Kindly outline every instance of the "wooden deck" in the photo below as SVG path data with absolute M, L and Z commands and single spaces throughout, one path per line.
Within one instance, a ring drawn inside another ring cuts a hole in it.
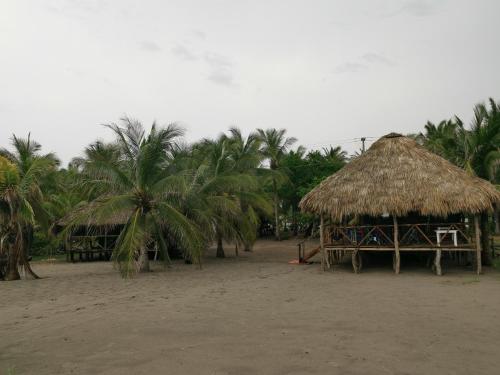
M 362 263 L 361 252 L 393 252 L 393 265 L 395 272 L 399 274 L 400 264 L 400 252 L 435 252 L 433 268 L 438 275 L 442 275 L 441 260 L 442 252 L 448 252 L 464 254 L 473 253 L 472 260 L 475 261 L 477 274 L 481 272 L 481 251 L 477 233 L 479 229 L 476 222 L 474 226 L 467 223 L 438 223 L 398 224 L 396 218 L 393 225 L 371 225 L 349 226 L 330 225 L 325 226 L 322 221 L 320 236 L 323 269 L 332 269 L 334 264 L 340 262 L 347 254 L 351 255 L 354 272 L 360 272 Z
M 453 247 L 455 246 L 449 246 L 433 247 L 424 245 L 422 246 L 404 246 L 399 248 L 399 251 L 415 252 L 434 251 L 438 250 L 445 251 L 454 251 L 475 252 L 476 250 L 474 245 L 471 244 L 469 245 Z M 395 251 L 394 247 L 378 246 L 340 246 L 333 244 L 325 244 L 324 246 L 326 250 L 336 250 L 351 251 L 355 250 L 362 251 Z

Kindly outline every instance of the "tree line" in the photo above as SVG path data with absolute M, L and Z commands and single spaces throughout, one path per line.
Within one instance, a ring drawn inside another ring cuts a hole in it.
M 298 203 L 302 197 L 325 178 L 339 170 L 357 154 L 349 156 L 339 146 L 307 151 L 282 129 L 258 129 L 245 136 L 234 126 L 218 137 L 188 144 L 183 141 L 184 130 L 175 124 L 160 126 L 154 124 L 147 129 L 137 120 L 125 117 L 118 122 L 105 125 L 116 138 L 113 142 L 96 141 L 85 148 L 83 156 L 74 159 L 63 169 L 56 155 L 42 153 L 41 146 L 28 135 L 25 139 L 14 135 L 9 146 L 0 149 L 0 278 L 11 280 L 20 278 L 20 268 L 33 277 L 37 277 L 29 265 L 29 255 L 64 248 L 65 237 L 76 227 L 118 224 L 119 232 L 112 256 L 124 276 L 149 270 L 148 250 L 153 246 L 161 250 L 165 263 L 170 261 L 169 255 L 174 249 L 189 262 L 201 263 L 203 251 L 215 242 L 218 257 L 225 257 L 224 244 L 231 243 L 238 249 L 250 252 L 259 232 L 272 231 L 275 238 L 312 232 L 315 218 L 299 212 Z M 410 135 L 425 147 L 479 177 L 498 183 L 497 169 L 500 158 L 500 105 L 490 98 L 488 104 L 475 105 L 473 122 L 468 127 L 457 117 L 437 123 L 428 122 L 421 133 Z M 483 230 L 487 232 L 494 221 L 485 212 L 482 219 Z

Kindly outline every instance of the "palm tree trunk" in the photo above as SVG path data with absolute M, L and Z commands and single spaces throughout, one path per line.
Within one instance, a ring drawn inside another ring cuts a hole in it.
M 6 273 L 5 280 L 18 280 L 21 278 L 20 275 L 18 265 L 19 258 L 19 254 L 14 245 L 9 246 L 7 269 Z
M 140 249 L 139 260 L 139 272 L 150 272 L 150 265 L 148 253 L 148 250 L 146 246 L 142 246 Z
M 276 180 L 273 179 L 274 202 L 274 206 L 275 226 L 275 240 L 280 241 L 279 219 L 279 202 L 278 189 L 277 185 Z
M 494 208 L 494 212 L 495 230 L 495 234 L 500 234 L 500 230 L 499 213 L 499 205 L 497 204 L 495 204 Z
M 482 256 L 482 263 L 486 265 L 490 265 L 492 264 L 490 247 L 490 243 L 489 239 L 490 231 L 488 219 L 488 213 L 482 213 L 480 218 L 481 234 Z
M 218 235 L 217 238 L 217 246 L 216 257 L 219 258 L 225 258 L 225 255 L 223 247 L 222 236 Z
M 244 245 L 244 251 L 247 252 L 252 252 L 252 244 L 248 242 L 245 242 Z
M 275 200 L 274 208 L 275 220 L 275 239 L 278 241 L 280 241 L 280 237 L 279 222 L 278 203 L 276 198 Z
M 296 238 L 298 235 L 298 224 L 296 208 L 294 207 L 292 207 L 292 221 L 293 233 Z

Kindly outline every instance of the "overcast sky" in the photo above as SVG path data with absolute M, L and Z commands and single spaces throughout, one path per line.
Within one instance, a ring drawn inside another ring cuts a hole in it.
M 295 1 L 179 0 L 113 0 L 0 0 L 0 145 L 5 146 L 12 133 L 22 136 L 29 133 L 44 146 L 44 151 L 55 151 L 65 163 L 80 154 L 84 146 L 98 138 L 111 139 L 110 132 L 100 124 L 116 121 L 124 114 L 140 119 L 148 127 L 154 119 L 161 124 L 179 122 L 187 128 L 187 141 L 216 136 L 233 124 L 247 132 L 258 127 L 284 127 L 305 146 L 318 147 L 339 144 L 351 151 L 360 145 L 349 140 L 363 136 L 377 137 L 392 131 L 407 133 L 420 131 L 427 120 L 438 121 L 456 114 L 470 122 L 473 104 L 491 97 L 500 100 L 500 33 L 498 25 L 500 0 L 473 0 L 352 1 L 314 0 Z

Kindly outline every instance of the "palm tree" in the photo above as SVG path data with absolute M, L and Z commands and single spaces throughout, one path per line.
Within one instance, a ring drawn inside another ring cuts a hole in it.
M 252 131 L 246 138 L 242 134 L 241 130 L 235 127 L 231 127 L 229 130 L 230 154 L 231 159 L 234 161 L 234 169 L 241 173 L 248 173 L 255 174 L 259 167 L 263 158 L 262 154 L 260 151 L 261 141 L 258 134 Z
M 462 138 L 465 145 L 464 160 L 464 164 L 465 168 L 480 177 L 494 182 L 500 159 L 500 104 L 495 103 L 493 99 L 490 99 L 490 110 L 483 104 L 476 105 L 474 109 L 474 117 L 469 131 L 463 133 Z
M 421 134 L 424 146 L 446 158 L 472 174 L 495 183 L 497 179 L 497 171 L 500 164 L 500 104 L 489 98 L 489 108 L 484 104 L 477 104 L 474 108 L 474 117 L 469 130 L 465 128 L 462 121 L 456 115 L 453 119 L 441 121 L 438 125 L 428 122 L 425 126 L 425 134 Z M 489 263 L 488 216 L 485 212 L 481 218 L 482 243 L 485 250 L 484 262 Z
M 262 144 L 261 151 L 264 156 L 269 162 L 269 167 L 272 172 L 271 181 L 273 196 L 275 223 L 275 236 L 276 240 L 280 240 L 279 218 L 279 200 L 278 189 L 281 182 L 286 179 L 285 175 L 281 169 L 281 161 L 292 145 L 296 142 L 296 138 L 290 137 L 286 137 L 286 129 L 277 129 L 271 128 L 266 130 L 258 129 L 259 138 Z
M 464 165 L 465 169 L 481 178 L 486 179 L 494 183 L 496 183 L 498 167 L 500 164 L 500 104 L 495 103 L 490 97 L 489 102 L 490 106 L 489 110 L 484 104 L 477 104 L 474 109 L 474 116 L 470 130 L 463 133 L 461 138 L 464 145 Z M 488 214 L 484 212 L 481 216 L 482 246 L 485 254 L 485 263 L 491 263 L 489 247 L 489 235 Z M 495 208 L 495 214 L 496 230 L 498 230 L 498 208 Z
M 31 135 L 29 132 L 27 138 L 20 138 L 13 134 L 11 141 L 13 152 L 5 148 L 0 148 L 0 156 L 2 156 L 15 165 L 21 177 L 29 173 L 31 169 L 34 165 L 43 165 L 47 168 L 42 175 L 38 176 L 38 185 L 34 187 L 32 193 L 34 197 L 31 201 L 36 217 L 36 222 L 46 228 L 48 224 L 49 217 L 43 207 L 44 200 L 42 191 L 54 182 L 52 180 L 60 163 L 54 153 L 41 154 L 41 145 L 37 142 L 31 139 Z M 30 236 L 26 239 L 27 251 L 31 245 L 33 234 L 33 227 L 27 228 Z
M 257 176 L 252 170 L 251 165 L 258 166 L 258 161 L 251 151 L 255 149 L 255 144 L 251 146 L 254 141 L 242 142 L 242 138 L 233 138 L 236 132 L 233 128 L 233 137 L 229 138 L 224 134 L 215 140 L 206 139 L 193 147 L 194 159 L 198 160 L 199 164 L 190 183 L 190 207 L 195 202 L 198 209 L 197 221 L 201 217 L 200 211 L 204 212 L 204 221 L 211 224 L 201 226 L 205 228 L 211 228 L 213 233 L 206 232 L 206 237 L 215 239 L 217 243 L 216 257 L 225 257 L 223 246 L 223 240 L 235 242 L 237 249 L 239 244 L 244 244 L 247 250 L 255 240 L 258 222 L 259 220 L 257 212 L 263 212 L 266 208 L 266 200 L 262 197 Z
M 339 163 L 343 165 L 347 160 L 348 156 L 346 151 L 342 150 L 341 146 L 338 146 L 334 147 L 330 146 L 330 148 L 324 148 L 323 147 L 322 152 L 325 158 L 329 161 L 335 164 Z
M 252 251 L 253 244 L 256 240 L 257 230 L 261 216 L 269 216 L 272 211 L 272 207 L 269 203 L 269 200 L 260 183 L 265 172 L 260 166 L 264 156 L 260 153 L 261 141 L 258 133 L 252 132 L 245 138 L 239 129 L 235 127 L 229 128 L 230 138 L 230 156 L 234 163 L 234 169 L 241 174 L 249 174 L 258 180 L 258 188 L 252 191 L 246 190 L 240 192 L 239 197 L 242 212 L 250 226 L 248 233 L 249 234 L 243 242 L 244 251 Z
M 6 244 L 10 243 L 8 279 L 16 279 L 20 278 L 18 266 L 24 267 L 33 277 L 37 277 L 30 268 L 28 261 L 28 256 L 33 240 L 35 225 L 38 225 L 45 230 L 49 227 L 49 216 L 44 207 L 44 201 L 43 186 L 49 182 L 57 168 L 59 162 L 53 153 L 41 154 L 41 145 L 31 139 L 31 135 L 29 133 L 27 138 L 20 138 L 15 135 L 11 137 L 13 151 L 4 148 L 0 148 L 0 156 L 4 161 L 4 180 L 1 193 L 4 206 L 3 215 Z M 29 211 L 23 212 L 17 212 L 24 207 Z
M 107 187 L 108 193 L 93 200 L 69 220 L 71 228 L 91 218 L 94 225 L 101 225 L 115 217 L 125 217 L 125 222 L 117 240 L 113 253 L 113 257 L 123 275 L 128 277 L 136 271 L 145 272 L 149 270 L 148 248 L 153 245 L 162 250 L 167 261 L 168 255 L 165 234 L 169 235 L 193 259 L 200 261 L 203 239 L 196 224 L 182 213 L 180 207 L 180 196 L 177 177 L 169 174 L 167 167 L 171 160 L 171 153 L 177 138 L 183 135 L 183 130 L 174 124 L 162 129 L 153 124 L 148 135 L 139 121 L 123 117 L 121 125 L 113 124 L 107 125 L 115 134 L 117 138 L 116 145 L 120 151 L 120 158 L 110 158 L 86 161 L 84 172 L 93 184 Z
M 27 138 L 20 138 L 15 135 L 12 136 L 11 141 L 14 151 L 10 151 L 5 148 L 0 148 L 0 155 L 7 159 L 16 165 L 20 173 L 27 173 L 35 160 L 40 159 L 46 159 L 48 163 L 53 165 L 54 167 L 59 165 L 60 163 L 55 154 L 49 153 L 41 155 L 40 153 L 41 149 L 41 145 L 31 139 L 31 135 L 29 132 Z
M 0 254 L 7 255 L 7 268 L 5 279 L 10 280 L 20 279 L 19 267 L 21 267 L 34 278 L 38 278 L 31 268 L 28 261 L 28 253 L 30 238 L 35 221 L 35 207 L 40 207 L 43 199 L 40 189 L 40 181 L 51 165 L 47 159 L 40 158 L 32 160 L 28 169 L 23 173 L 15 163 L 0 155 Z
M 463 123 L 456 115 L 453 119 L 441 121 L 438 125 L 428 121 L 425 126 L 425 133 L 421 133 L 416 136 L 417 141 L 421 141 L 425 147 L 437 154 L 458 165 L 464 168 L 464 149 L 463 136 L 466 132 L 464 128 Z

